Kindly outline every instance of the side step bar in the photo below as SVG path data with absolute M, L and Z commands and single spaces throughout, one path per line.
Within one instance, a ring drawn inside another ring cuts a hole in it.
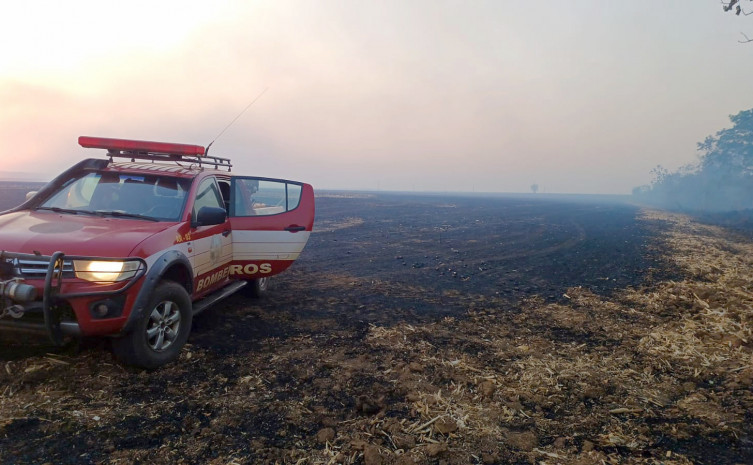
M 194 302 L 193 307 L 193 315 L 195 315 L 217 302 L 228 297 L 247 285 L 247 281 L 235 281 L 227 286 L 205 297 L 198 301 Z

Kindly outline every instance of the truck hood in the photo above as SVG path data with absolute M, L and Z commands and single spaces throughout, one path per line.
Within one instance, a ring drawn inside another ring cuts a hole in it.
M 45 256 L 60 251 L 68 255 L 108 257 L 127 257 L 138 244 L 152 235 L 168 228 L 175 223 L 118 218 L 114 218 L 60 213 L 44 211 L 31 211 L 26 210 L 0 215 L 0 250 L 21 253 L 40 253 Z

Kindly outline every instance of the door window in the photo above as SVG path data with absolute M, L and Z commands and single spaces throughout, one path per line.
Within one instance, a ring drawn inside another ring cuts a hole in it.
M 198 188 L 194 204 L 192 216 L 194 220 L 196 220 L 197 214 L 201 208 L 205 206 L 219 208 L 225 208 L 218 186 L 214 178 L 207 178 L 202 181 Z
M 250 178 L 236 178 L 233 180 L 234 192 L 231 216 L 266 216 L 280 214 L 297 208 L 300 202 L 302 188 L 300 184 L 281 181 Z
M 287 200 L 288 210 L 292 210 L 298 207 L 301 197 L 302 190 L 302 186 L 298 184 L 287 183 Z

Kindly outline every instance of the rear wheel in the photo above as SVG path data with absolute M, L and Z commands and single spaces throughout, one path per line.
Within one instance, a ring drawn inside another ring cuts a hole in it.
M 263 296 L 267 291 L 269 284 L 269 277 L 263 277 L 261 278 L 257 278 L 249 281 L 246 287 L 248 295 L 252 297 L 258 298 Z
M 157 368 L 176 359 L 187 340 L 191 328 L 192 318 L 191 300 L 186 290 L 180 285 L 171 281 L 164 281 L 156 287 L 145 311 L 131 332 L 113 341 L 113 349 L 116 356 L 123 362 L 127 364 L 149 369 Z

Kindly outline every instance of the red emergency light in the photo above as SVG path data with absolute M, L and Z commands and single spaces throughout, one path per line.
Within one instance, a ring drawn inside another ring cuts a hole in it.
M 185 144 L 158 142 L 134 140 L 107 138 L 98 137 L 80 136 L 77 140 L 81 146 L 87 148 L 97 148 L 106 149 L 110 151 L 121 151 L 133 153 L 149 153 L 192 156 L 201 156 L 205 154 L 205 150 L 204 146 Z

